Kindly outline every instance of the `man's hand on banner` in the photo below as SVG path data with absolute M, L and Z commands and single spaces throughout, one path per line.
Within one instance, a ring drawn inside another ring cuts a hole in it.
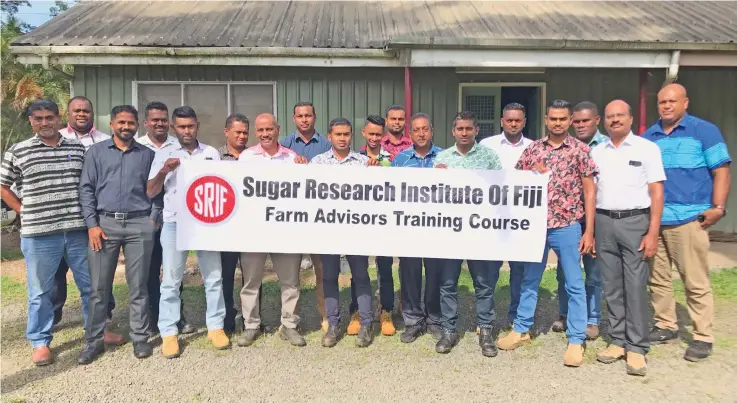
M 309 161 L 308 161 L 306 157 L 302 156 L 296 156 L 294 160 L 295 163 L 298 164 L 308 164 Z
M 380 164 L 380 163 L 377 159 L 373 158 L 370 158 L 367 162 L 366 166 L 379 166 Z
M 447 165 L 445 164 L 438 164 L 434 166 L 436 167 L 434 168 L 447 169 Z
M 164 165 L 161 170 L 162 172 L 167 173 L 174 171 L 180 164 L 180 160 L 177 158 L 168 158 L 164 164 Z
M 542 174 L 544 174 L 550 171 L 543 163 L 539 162 L 535 164 L 535 165 L 532 169 L 532 171 Z

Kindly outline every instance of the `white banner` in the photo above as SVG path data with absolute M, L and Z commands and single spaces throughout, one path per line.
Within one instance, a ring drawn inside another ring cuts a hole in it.
M 547 228 L 547 176 L 531 172 L 371 167 L 351 167 L 227 161 L 181 161 L 177 176 L 179 203 L 177 218 L 177 249 L 184 250 L 301 253 L 519 261 L 541 261 Z

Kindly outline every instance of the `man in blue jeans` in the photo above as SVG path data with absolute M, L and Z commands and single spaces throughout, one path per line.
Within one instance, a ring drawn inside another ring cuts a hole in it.
M 583 254 L 582 259 L 585 275 L 585 284 L 587 303 L 588 320 L 585 334 L 588 340 L 596 340 L 599 336 L 599 327 L 602 309 L 602 280 L 601 271 L 596 267 L 594 255 L 589 254 Z M 609 138 L 599 131 L 600 115 L 598 109 L 594 103 L 587 101 L 577 103 L 573 110 L 572 125 L 574 129 L 574 136 L 580 141 L 588 145 L 591 149 Z M 559 319 L 553 323 L 551 330 L 555 332 L 562 332 L 566 331 L 567 303 L 567 295 L 564 284 L 564 273 L 558 265 L 556 275 L 558 285 Z M 586 231 L 586 222 L 581 220 L 582 232 Z
M 0 195 L 7 205 L 19 214 L 21 219 L 21 249 L 27 265 L 28 315 L 26 335 L 33 348 L 32 360 L 35 365 L 40 366 L 51 364 L 54 358 L 50 348 L 54 316 L 52 308 L 51 291 L 55 274 L 63 257 L 68 262 L 81 296 L 84 325 L 87 325 L 87 308 L 90 292 L 90 278 L 87 260 L 88 238 L 79 200 L 79 185 L 85 150 L 83 145 L 76 139 L 65 139 L 59 132 L 59 105 L 44 99 L 33 102 L 28 109 L 29 120 L 35 134 L 32 138 L 13 145 L 5 154 L 0 171 Z M 22 202 L 10 188 L 14 184 L 22 185 Z
M 564 365 L 577 367 L 583 364 L 586 317 L 586 297 L 580 263 L 581 253 L 591 253 L 593 249 L 593 224 L 595 208 L 595 188 L 593 177 L 598 171 L 589 154 L 589 146 L 567 135 L 572 119 L 572 108 L 569 102 L 555 99 L 548 107 L 545 119 L 549 135 L 532 143 L 523 153 L 515 168 L 550 174 L 548 188 L 548 227 L 543 256 L 540 262 L 525 263 L 525 272 L 522 284 L 520 302 L 514 322 L 513 329 L 508 335 L 498 340 L 498 347 L 504 350 L 512 350 L 530 340 L 529 332 L 533 323 L 539 289 L 550 248 L 555 251 L 565 275 L 564 283 L 568 296 L 568 311 L 567 324 L 568 348 L 564 356 Z M 583 234 L 579 221 L 586 215 L 587 229 Z

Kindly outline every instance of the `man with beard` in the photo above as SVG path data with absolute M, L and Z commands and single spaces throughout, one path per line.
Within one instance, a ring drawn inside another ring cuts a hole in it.
M 58 132 L 66 138 L 79 140 L 87 151 L 94 144 L 110 139 L 110 136 L 94 128 L 94 111 L 91 102 L 85 96 L 75 96 L 67 102 L 67 127 Z M 69 267 L 66 261 L 63 257 L 55 276 L 51 294 L 51 298 L 54 312 L 54 326 L 62 320 L 62 313 L 67 297 L 67 274 Z M 106 330 L 104 338 L 107 345 L 119 345 L 125 342 L 124 336 Z M 108 309 L 108 322 L 112 317 L 112 313 L 115 307 L 114 297 L 111 292 Z
M 585 275 L 585 284 L 587 304 L 587 313 L 588 317 L 586 331 L 587 340 L 596 340 L 599 336 L 599 326 L 601 318 L 602 304 L 602 278 L 601 270 L 597 268 L 594 256 L 590 254 L 582 254 L 582 259 Z M 584 101 L 577 104 L 573 109 L 572 124 L 574 128 L 574 137 L 588 146 L 591 149 L 609 139 L 599 131 L 600 115 L 595 104 L 588 101 Z M 568 298 L 565 288 L 564 272 L 557 265 L 556 274 L 558 285 L 559 317 L 552 325 L 551 330 L 555 332 L 566 332 L 566 323 Z M 581 220 L 582 232 L 586 232 L 586 222 Z
M 161 102 L 153 101 L 146 105 L 144 125 L 146 133 L 136 139 L 138 143 L 147 147 L 156 153 L 162 150 L 167 150 L 178 144 L 177 137 L 169 135 L 170 126 L 167 106 Z M 160 278 L 162 262 L 161 231 L 161 221 L 157 219 L 157 229 L 154 235 L 154 244 L 149 267 L 148 287 L 150 311 L 149 324 L 152 334 L 159 333 L 158 326 L 160 295 Z M 196 328 L 187 322 L 184 313 L 184 305 L 182 300 L 181 305 L 181 318 L 177 325 L 180 333 L 185 334 L 195 333 Z M 180 295 L 183 291 L 183 286 L 180 286 Z
M 135 358 L 146 358 L 152 354 L 152 347 L 148 344 L 149 330 L 147 281 L 155 228 L 155 212 L 146 191 L 148 173 L 154 160 L 155 153 L 146 147 L 139 144 L 134 139 L 138 126 L 138 112 L 133 106 L 123 105 L 112 108 L 110 125 L 115 137 L 92 146 L 86 155 L 80 182 L 80 201 L 89 236 L 89 258 L 91 285 L 90 309 L 91 317 L 85 331 L 86 345 L 77 357 L 78 364 L 85 365 L 91 363 L 104 352 L 103 333 L 105 327 L 106 311 L 121 248 L 126 252 L 125 275 L 129 290 L 130 330 Z
M 197 141 L 199 125 L 195 111 L 190 106 L 181 106 L 172 111 L 172 124 L 179 143 L 175 146 L 157 153 L 148 176 L 147 194 L 151 197 L 164 193 L 163 222 L 161 241 L 163 252 L 163 273 L 161 287 L 160 312 L 158 325 L 162 339 L 162 355 L 166 358 L 174 358 L 180 355 L 177 324 L 181 318 L 181 297 L 180 290 L 184 274 L 188 251 L 179 251 L 176 246 L 178 204 L 176 200 L 177 169 L 181 160 L 220 160 L 220 155 L 216 149 Z M 198 265 L 203 279 L 206 299 L 206 323 L 208 330 L 208 338 L 216 349 L 227 349 L 230 345 L 230 340 L 224 331 L 225 305 L 222 289 L 222 268 L 219 251 L 196 251 Z
M 568 133 L 572 116 L 572 105 L 564 100 L 555 100 L 548 105 L 545 118 L 548 134 L 526 148 L 515 168 L 543 173 L 550 172 L 548 187 L 548 212 L 546 241 L 541 261 L 525 263 L 524 277 L 522 282 L 520 300 L 512 331 L 498 341 L 499 349 L 512 350 L 529 341 L 529 331 L 533 323 L 537 303 L 539 286 L 542 279 L 550 249 L 554 249 L 564 273 L 564 284 L 568 295 L 567 304 L 569 313 L 567 320 L 568 347 L 563 360 L 565 366 L 580 367 L 583 361 L 586 320 L 586 300 L 583 276 L 580 265 L 581 254 L 592 253 L 594 245 L 593 226 L 595 207 L 595 186 L 593 177 L 597 172 L 597 167 L 589 155 L 590 150 L 587 145 L 572 138 Z M 584 216 L 586 220 L 586 231 L 582 233 L 580 221 Z
M 413 143 L 409 136 L 405 136 L 406 113 L 403 107 L 399 105 L 392 105 L 385 110 L 385 118 L 388 134 L 382 138 L 381 143 L 382 149 L 389 153 L 392 158 L 400 152 L 412 147 Z
M 54 357 L 49 347 L 52 341 L 53 314 L 50 296 L 54 276 L 61 260 L 65 255 L 72 270 L 75 282 L 80 292 L 83 320 L 87 324 L 88 303 L 90 290 L 90 273 L 87 260 L 87 233 L 79 201 L 79 177 L 82 170 L 85 150 L 78 140 L 65 138 L 58 132 L 60 122 L 58 105 L 48 100 L 42 99 L 33 102 L 28 109 L 28 118 L 35 135 L 31 138 L 13 145 L 6 151 L 0 170 L 0 198 L 21 217 L 21 248 L 26 264 L 28 295 L 28 314 L 26 337 L 32 344 L 32 362 L 38 366 L 52 364 Z M 10 189 L 14 185 L 22 185 L 22 200 Z

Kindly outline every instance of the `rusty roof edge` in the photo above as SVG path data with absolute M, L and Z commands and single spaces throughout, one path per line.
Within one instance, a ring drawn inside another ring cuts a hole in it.
M 275 47 L 157 47 L 135 46 L 44 46 L 10 45 L 11 54 L 20 55 L 54 56 L 67 55 L 110 55 L 175 57 L 182 56 L 244 56 L 259 57 L 263 56 L 280 57 L 335 58 L 398 58 L 398 51 L 385 49 L 337 48 L 297 48 Z
M 643 51 L 662 50 L 722 51 L 737 51 L 737 42 L 722 42 L 718 43 L 642 41 L 608 41 L 553 39 L 512 39 L 478 38 L 428 37 L 397 36 L 389 39 L 385 44 L 385 49 L 467 49 L 471 50 L 496 49 L 556 50 L 639 50 Z

